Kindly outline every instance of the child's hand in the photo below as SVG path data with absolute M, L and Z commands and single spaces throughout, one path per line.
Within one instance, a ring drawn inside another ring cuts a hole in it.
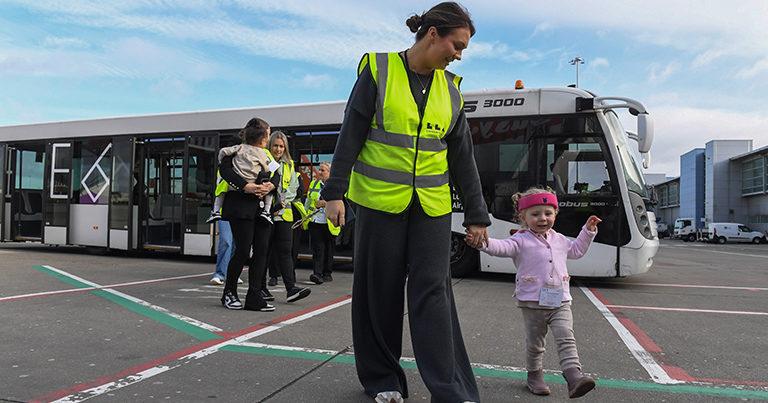
M 598 217 L 594 215 L 593 215 L 588 218 L 588 219 L 585 225 L 588 230 L 591 231 L 596 231 L 597 229 L 597 225 L 603 221 Z

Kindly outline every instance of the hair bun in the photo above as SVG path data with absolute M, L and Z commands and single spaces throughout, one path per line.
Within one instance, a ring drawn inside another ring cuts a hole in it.
M 414 14 L 406 20 L 406 24 L 409 28 L 411 32 L 416 33 L 419 29 L 423 23 L 423 19 L 421 15 Z

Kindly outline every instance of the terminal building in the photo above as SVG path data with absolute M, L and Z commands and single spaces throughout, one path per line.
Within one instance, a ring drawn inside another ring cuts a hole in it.
M 657 204 L 656 209 L 657 222 L 668 224 L 671 228 L 677 218 L 691 219 L 697 229 L 704 229 L 707 223 L 718 222 L 732 222 L 744 224 L 754 230 L 764 232 L 768 231 L 768 146 L 754 149 L 752 140 L 714 140 L 707 143 L 704 148 L 696 148 L 680 156 L 680 176 L 653 184 Z

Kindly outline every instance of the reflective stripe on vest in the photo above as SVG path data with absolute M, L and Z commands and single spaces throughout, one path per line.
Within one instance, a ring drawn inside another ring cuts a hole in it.
M 366 140 L 351 173 L 347 197 L 356 203 L 371 209 L 392 213 L 400 213 L 408 207 L 415 190 L 423 210 L 430 216 L 440 216 L 451 212 L 451 201 L 445 136 L 453 130 L 463 105 L 463 100 L 459 88 L 461 78 L 445 70 L 434 70 L 422 117 L 412 94 L 406 67 L 399 53 L 368 53 L 362 60 L 358 70 L 361 74 L 366 63 L 370 66 L 371 73 L 377 85 L 376 111 Z
M 293 160 L 288 162 L 282 162 L 281 165 L 282 166 L 281 179 L 282 190 L 285 191 L 290 185 L 291 180 L 294 175 L 294 169 Z M 294 222 L 293 211 L 290 205 L 287 205 L 283 210 L 281 217 L 284 221 L 289 222 Z

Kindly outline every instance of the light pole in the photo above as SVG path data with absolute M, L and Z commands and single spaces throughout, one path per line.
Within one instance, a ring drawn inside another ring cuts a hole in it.
M 576 86 L 578 89 L 579 85 L 579 64 L 584 64 L 584 60 L 581 57 L 577 56 L 569 62 L 571 65 L 575 65 L 576 67 Z

